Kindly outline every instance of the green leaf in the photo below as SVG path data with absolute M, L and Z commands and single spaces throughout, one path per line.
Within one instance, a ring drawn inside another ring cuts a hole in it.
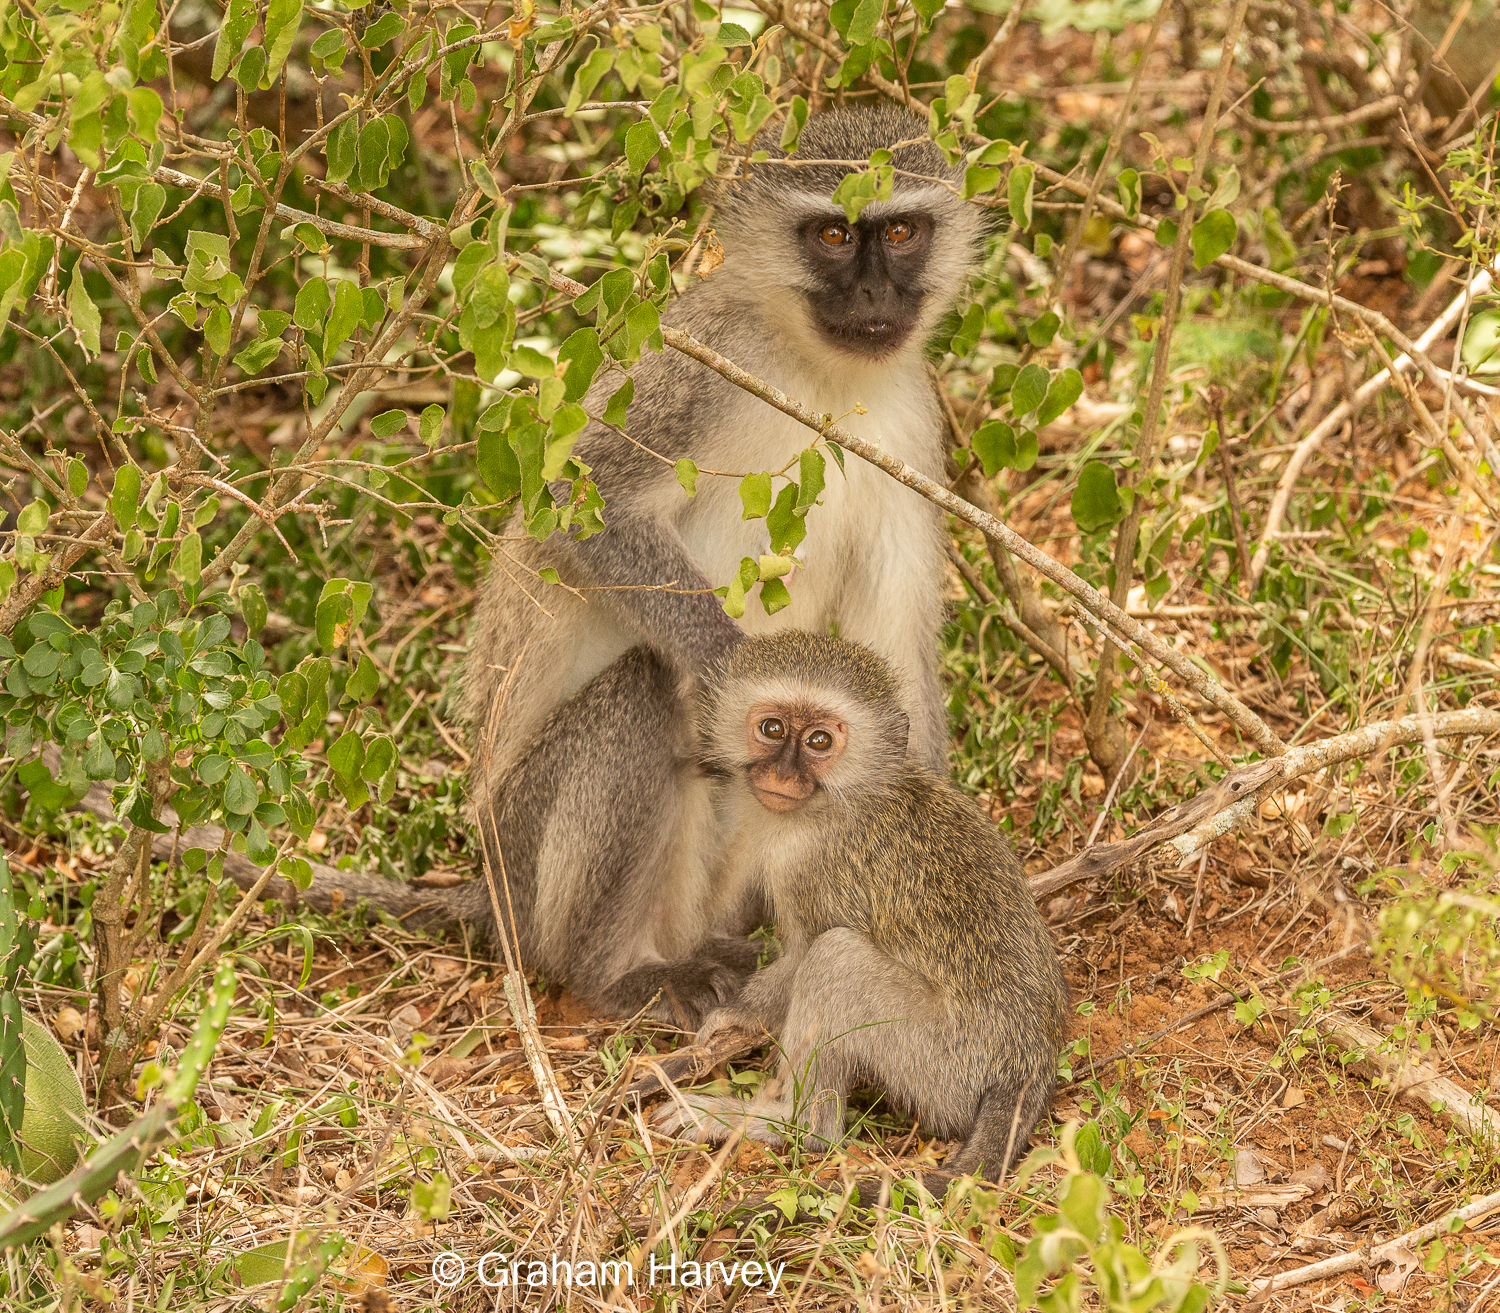
M 1083 533 L 1093 533 L 1113 525 L 1124 517 L 1125 510 L 1118 493 L 1115 474 L 1112 468 L 1103 462 L 1093 461 L 1085 465 L 1081 471 L 1071 501 L 1072 516 Z
M 46 764 L 40 757 L 20 766 L 17 772 L 17 779 L 28 792 L 35 803 L 45 810 L 54 810 L 68 805 L 72 799 L 72 790 L 54 780 Z
M 1010 425 L 1000 421 L 992 420 L 982 425 L 971 437 L 971 449 L 980 460 L 985 476 L 992 477 L 1002 469 L 1016 467 L 1016 447 L 1014 431 Z
M 230 758 L 218 753 L 209 753 L 200 757 L 196 764 L 196 772 L 201 782 L 211 787 L 223 781 L 228 774 L 231 764 Z
M 303 0 L 270 0 L 266 16 L 264 44 L 267 50 L 267 68 L 261 84 L 268 87 L 278 78 L 298 32 L 303 12 Z
M 869 45 L 873 40 L 884 11 L 883 0 L 857 0 L 856 4 L 845 35 L 845 43 L 852 48 Z
M 598 84 L 614 65 L 615 51 L 611 48 L 600 47 L 593 51 L 575 77 L 565 108 L 565 117 L 571 118 L 580 106 L 589 99 Z
M 367 783 L 376 784 L 397 763 L 397 751 L 393 740 L 388 734 L 376 735 L 367 746 L 363 763 L 361 767 L 361 776 Z
M 340 64 L 345 56 L 346 39 L 344 32 L 336 28 L 330 28 L 317 37 L 310 46 L 310 55 L 330 65 Z
M 214 50 L 210 80 L 217 82 L 223 79 L 231 64 L 239 53 L 245 39 L 256 22 L 259 7 L 256 0 L 230 0 L 227 12 L 222 20 Z
M 406 411 L 393 409 L 382 413 L 371 420 L 371 431 L 377 439 L 386 440 L 405 428 L 409 417 Z
M 764 472 L 748 474 L 741 481 L 739 491 L 743 506 L 742 521 L 766 517 L 771 507 L 771 474 Z
M 1215 261 L 1232 247 L 1238 235 L 1237 224 L 1232 214 L 1223 209 L 1211 209 L 1193 225 L 1190 236 L 1195 268 L 1201 269 Z
M 359 38 L 360 44 L 363 48 L 370 50 L 378 49 L 389 42 L 402 31 L 405 25 L 401 15 L 388 11 L 375 22 L 371 24 Z
M 210 311 L 203 328 L 204 335 L 215 354 L 221 357 L 227 353 L 231 344 L 231 321 L 228 309 L 224 304 L 218 304 Z
M 605 359 L 596 328 L 579 328 L 565 340 L 558 354 L 558 362 L 566 365 L 564 400 L 570 402 L 582 401 Z
M 247 584 L 241 586 L 238 592 L 240 611 L 245 623 L 248 637 L 255 638 L 262 632 L 268 617 L 268 606 L 261 588 L 255 584 Z
M 788 1222 L 794 1221 L 796 1217 L 798 1208 L 798 1191 L 796 1185 L 789 1185 L 766 1194 L 765 1200 L 780 1210 Z
M 674 468 L 677 480 L 689 498 L 694 497 L 696 492 L 696 484 L 699 473 L 698 468 L 690 458 L 681 458 L 675 464 Z
M 96 734 L 83 756 L 83 769 L 90 780 L 100 780 L 113 778 L 116 768 L 116 757 L 101 733 Z
M 655 126 L 648 120 L 641 120 L 633 125 L 627 132 L 625 142 L 625 151 L 631 177 L 638 177 L 652 157 L 661 147 Z
M 297 292 L 293 313 L 293 323 L 305 332 L 321 339 L 332 303 L 326 279 L 319 277 L 312 277 Z
M 148 182 L 138 188 L 132 208 L 130 223 L 133 248 L 140 251 L 166 203 L 166 190 L 154 182 Z
M 815 505 L 825 486 L 826 463 L 822 453 L 815 448 L 803 449 L 799 457 L 799 487 L 796 504 L 799 509 L 804 510 Z
M 509 367 L 525 377 L 536 379 L 547 379 L 554 378 L 556 373 L 554 362 L 540 351 L 530 346 L 517 345 L 510 356 Z
M 202 557 L 202 539 L 197 532 L 193 531 L 184 536 L 168 569 L 171 576 L 190 586 L 198 583 L 201 577 Z
M 352 115 L 337 124 L 329 134 L 325 150 L 327 165 L 327 181 L 332 184 L 345 183 L 352 175 L 357 164 L 358 125 Z
M 755 40 L 747 30 L 732 21 L 721 22 L 713 39 L 717 44 L 727 47 L 753 45 Z
M 339 280 L 335 288 L 332 309 L 328 317 L 323 349 L 321 354 L 325 363 L 331 363 L 338 348 L 345 342 L 358 326 L 363 309 L 363 298 L 359 286 L 350 280 Z
M 369 120 L 360 132 L 357 143 L 358 179 L 356 191 L 373 191 L 385 186 L 388 179 L 390 165 L 389 160 L 391 140 L 390 128 L 384 116 Z
M 348 780 L 357 780 L 364 760 L 365 753 L 363 744 L 358 733 L 351 730 L 343 733 L 328 749 L 327 756 L 330 765 L 336 774 Z
M 140 498 L 141 476 L 138 466 L 132 464 L 121 466 L 116 472 L 110 502 L 112 512 L 117 527 L 122 533 L 135 526 Z
M 1009 424 L 998 421 L 989 421 L 974 434 L 970 446 L 980 460 L 986 476 L 991 477 L 1001 469 L 1028 470 L 1034 465 L 1038 454 L 1037 434 L 1031 430 L 1022 430 L 1018 435 Z
M 1117 189 L 1121 205 L 1126 211 L 1129 218 L 1133 220 L 1138 216 L 1141 199 L 1139 173 L 1134 169 L 1128 168 L 1121 171 L 1117 179 Z
M 1055 312 L 1048 311 L 1028 325 L 1027 334 L 1028 340 L 1033 347 L 1041 349 L 1050 345 L 1060 326 L 1060 320 Z
M 442 427 L 447 412 L 441 404 L 433 403 L 425 407 L 421 413 L 419 421 L 419 438 L 429 448 L 435 448 L 441 439 Z
M 1083 380 L 1078 370 L 1070 367 L 1062 370 L 1053 378 L 1047 390 L 1046 396 L 1037 413 L 1035 422 L 1039 427 L 1047 425 L 1062 415 L 1081 396 L 1083 389 Z
M 254 810 L 259 801 L 259 789 L 249 774 L 241 767 L 235 766 L 229 773 L 224 786 L 224 808 L 227 813 L 236 816 L 249 816 Z
M 789 592 L 781 578 L 772 578 L 762 582 L 760 596 L 763 608 L 767 615 L 773 615 L 790 604 L 791 600 Z
M 17 529 L 22 534 L 34 537 L 39 535 L 45 531 L 50 513 L 48 504 L 41 500 L 33 500 L 22 509 L 17 518 Z
M 379 673 L 372 659 L 367 655 L 361 655 L 357 668 L 347 681 L 343 702 L 347 704 L 367 701 L 379 688 Z
M 1007 195 L 1009 209 L 1013 222 L 1019 230 L 1026 231 L 1031 225 L 1035 170 L 1034 166 L 1028 163 L 1013 167 L 1009 177 Z
M 624 384 L 612 394 L 606 406 L 603 416 L 604 423 L 623 430 L 627 427 L 628 417 L 628 409 L 634 397 L 634 379 L 627 378 Z
M 787 114 L 780 140 L 780 148 L 788 153 L 794 153 L 802 130 L 807 120 L 809 112 L 809 102 L 801 95 L 794 95 Z
M 521 490 L 521 473 L 516 454 L 505 431 L 482 429 L 478 433 L 476 463 L 481 479 L 499 501 L 506 501 L 516 496 Z
M 316 608 L 316 631 L 319 644 L 324 652 L 332 652 L 346 643 L 352 624 L 352 600 L 347 591 L 341 590 L 329 593 L 329 586 L 347 582 L 342 580 L 330 580 Z
M 81 260 L 74 268 L 69 294 L 69 310 L 71 320 L 79 345 L 87 357 L 91 358 L 100 354 L 101 314 L 86 289 L 83 265 Z
M 286 344 L 280 337 L 267 337 L 253 342 L 233 358 L 233 363 L 248 376 L 258 374 L 274 361 Z
M 1158 244 L 1169 249 L 1175 245 L 1178 234 L 1178 225 L 1175 220 L 1168 218 L 1161 218 L 1155 231 L 1155 238 Z
M 965 199 L 993 190 L 998 184 L 1001 174 L 999 168 L 982 166 L 969 166 L 965 171 L 963 187 L 963 195 Z
M 1011 387 L 1011 406 L 1013 415 L 1018 418 L 1026 415 L 1037 409 L 1046 397 L 1049 381 L 1048 371 L 1042 366 L 1032 363 L 1021 370 Z
M 247 48 L 234 65 L 230 73 L 230 78 L 248 94 L 258 89 L 268 64 L 267 53 L 261 45 Z
M 88 467 L 77 456 L 68 459 L 67 468 L 67 482 L 69 493 L 75 498 L 82 497 L 87 490 L 89 479 Z

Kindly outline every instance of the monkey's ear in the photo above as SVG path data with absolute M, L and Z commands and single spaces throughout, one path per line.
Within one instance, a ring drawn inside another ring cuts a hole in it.
M 908 746 L 910 727 L 910 721 L 906 713 L 898 711 L 896 715 L 896 736 L 899 740 L 899 747 L 902 755 L 905 756 Z

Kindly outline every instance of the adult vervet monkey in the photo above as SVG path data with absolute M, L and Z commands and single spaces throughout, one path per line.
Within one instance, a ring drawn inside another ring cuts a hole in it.
M 807 1147 L 822 1152 L 844 1136 L 846 1096 L 855 1085 L 878 1084 L 928 1130 L 965 1141 L 944 1165 L 946 1173 L 981 1173 L 998 1180 L 1020 1155 L 1050 1099 L 1068 1018 L 1068 991 L 1048 929 L 1027 890 L 1021 866 L 993 825 L 945 777 L 907 760 L 907 718 L 890 665 L 865 647 L 824 635 L 790 631 L 745 641 L 710 675 L 703 699 L 703 760 L 723 781 L 729 878 L 766 896 L 784 948 L 781 958 L 751 976 L 736 1003 L 710 1013 L 698 1038 L 704 1044 L 720 1027 L 762 1028 L 777 1039 L 782 1053 L 779 1079 L 757 1099 L 679 1094 L 656 1118 L 661 1128 L 719 1141 L 734 1132 L 778 1144 L 800 1127 Z

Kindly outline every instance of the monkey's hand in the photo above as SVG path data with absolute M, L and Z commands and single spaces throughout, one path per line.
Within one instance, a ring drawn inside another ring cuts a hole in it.
M 660 1058 L 637 1060 L 643 1067 L 627 1087 L 625 1092 L 643 1097 L 664 1088 L 669 1084 L 691 1084 L 723 1062 L 758 1048 L 770 1038 L 765 1029 L 751 1014 L 733 1007 L 717 1009 L 706 1021 L 695 1043 Z

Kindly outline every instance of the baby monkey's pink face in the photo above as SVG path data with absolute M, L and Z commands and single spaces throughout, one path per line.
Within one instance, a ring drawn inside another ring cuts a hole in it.
M 747 744 L 751 761 L 749 771 L 750 785 L 759 802 L 774 813 L 791 812 L 803 806 L 815 793 L 823 776 L 835 765 L 848 743 L 847 725 L 822 710 L 760 702 L 751 708 L 747 718 Z

